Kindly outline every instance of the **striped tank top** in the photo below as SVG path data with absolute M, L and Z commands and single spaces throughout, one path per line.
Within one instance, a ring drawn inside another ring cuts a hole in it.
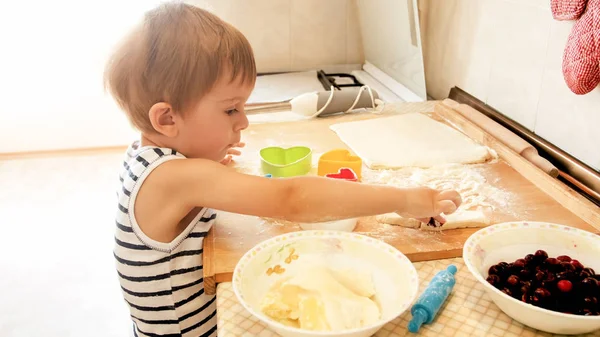
M 142 184 L 151 171 L 165 161 L 186 158 L 172 149 L 153 147 L 140 147 L 135 143 L 128 149 L 120 177 L 120 188 L 117 192 L 118 198 L 114 252 L 118 276 L 125 301 L 129 308 L 133 326 L 134 336 L 202 337 L 217 336 L 216 297 L 204 294 L 202 258 L 203 249 L 203 240 L 214 221 L 216 214 L 211 210 L 203 208 L 181 234 L 170 243 L 157 242 L 146 236 L 139 227 L 134 216 L 135 199 Z

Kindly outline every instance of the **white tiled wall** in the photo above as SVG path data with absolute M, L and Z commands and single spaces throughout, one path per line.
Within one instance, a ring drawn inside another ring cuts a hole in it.
M 243 32 L 254 48 L 259 72 L 270 72 L 307 70 L 334 65 L 360 64 L 364 62 L 356 5 L 355 0 L 191 0 L 187 2 L 209 10 L 235 26 Z
M 563 51 L 574 22 L 556 22 L 552 17 L 549 0 L 420 0 L 421 17 L 424 22 L 423 37 L 424 57 L 428 94 L 434 98 L 443 98 L 447 96 L 451 87 L 458 86 L 596 169 L 600 168 L 600 88 L 582 97 L 571 93 L 564 81 L 561 68 Z

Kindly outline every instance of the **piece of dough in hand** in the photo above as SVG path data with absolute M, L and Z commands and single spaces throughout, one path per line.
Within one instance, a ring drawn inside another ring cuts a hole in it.
M 420 228 L 422 223 L 416 219 L 410 218 L 406 218 L 402 217 L 396 213 L 387 213 L 385 214 L 377 215 L 376 220 L 380 223 L 384 223 L 386 224 L 400 226 L 410 228 L 416 228 L 414 229 Z
M 393 225 L 397 225 L 405 227 L 426 230 L 437 231 L 462 228 L 481 227 L 487 227 L 490 223 L 489 219 L 484 212 L 477 210 L 472 211 L 457 211 L 457 212 L 446 216 L 446 223 L 438 228 L 421 222 L 415 219 L 404 218 L 395 213 L 390 213 L 379 215 L 376 218 L 378 222 Z

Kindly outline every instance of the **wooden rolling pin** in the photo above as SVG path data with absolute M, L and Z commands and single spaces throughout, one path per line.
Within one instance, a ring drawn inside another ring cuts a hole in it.
M 476 124 L 484 130 L 502 142 L 536 166 L 554 178 L 558 177 L 560 171 L 550 162 L 539 155 L 537 149 L 515 134 L 498 123 L 468 105 L 459 103 L 450 99 L 446 99 L 441 103 L 456 111 Z

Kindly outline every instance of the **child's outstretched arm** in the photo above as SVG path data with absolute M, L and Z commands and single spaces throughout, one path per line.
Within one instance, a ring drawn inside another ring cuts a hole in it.
M 284 179 L 272 179 L 239 173 L 218 163 L 201 159 L 171 160 L 159 166 L 150 174 L 145 183 L 151 193 L 153 204 L 160 205 L 169 204 L 173 207 L 185 210 L 201 206 L 241 214 L 282 219 L 297 222 L 315 222 L 396 212 L 403 216 L 418 218 L 438 217 L 442 213 L 449 214 L 454 212 L 461 202 L 460 195 L 454 191 L 439 191 L 427 188 L 398 188 L 357 183 L 319 177 L 306 176 Z M 144 192 L 144 185 L 140 193 Z

